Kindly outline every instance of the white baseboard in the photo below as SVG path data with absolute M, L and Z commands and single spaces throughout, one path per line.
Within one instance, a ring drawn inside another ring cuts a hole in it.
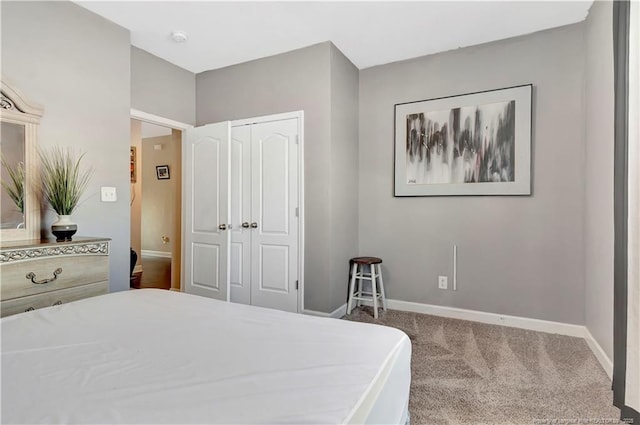
M 611 360 L 593 337 L 586 326 L 563 323 L 523 317 L 506 315 L 442 306 L 418 303 L 399 300 L 387 299 L 387 308 L 394 310 L 421 313 L 437 316 L 505 326 L 575 337 L 583 338 L 611 380 L 613 367 Z M 365 305 L 372 306 L 371 301 L 363 301 Z
M 141 250 L 141 255 L 144 256 L 150 257 L 167 258 L 171 258 L 173 253 L 169 252 L 157 251 L 149 250 Z
M 584 339 L 597 359 L 607 374 L 610 379 L 612 379 L 613 371 L 613 364 L 611 360 L 603 349 L 590 332 L 586 326 Z
M 330 317 L 335 318 L 340 318 L 346 315 L 347 305 L 346 303 L 344 304 L 335 310 L 330 314 Z
M 467 320 L 476 322 L 506 326 L 524 329 L 557 334 L 576 337 L 585 337 L 585 326 L 522 317 L 506 315 L 442 306 L 418 303 L 399 300 L 387 299 L 387 307 L 394 310 L 414 312 L 456 319 Z M 371 306 L 371 302 L 364 301 L 364 304 Z
M 313 310 L 308 309 L 304 309 L 302 313 L 308 315 L 320 317 L 331 317 L 330 314 L 330 313 L 321 312 Z
M 321 317 L 340 318 L 346 314 L 346 312 L 347 304 L 345 303 L 332 312 L 330 313 L 321 312 L 313 310 L 307 309 L 303 309 L 303 314 L 304 314 Z

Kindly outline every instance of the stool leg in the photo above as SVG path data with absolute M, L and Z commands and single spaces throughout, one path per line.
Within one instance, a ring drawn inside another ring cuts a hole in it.
M 352 267 L 352 273 L 349 288 L 348 304 L 347 309 L 347 315 L 350 315 L 351 313 L 352 308 L 353 304 L 353 294 L 355 287 L 355 281 L 357 270 L 357 263 L 354 263 Z
M 358 297 L 362 297 L 363 282 L 364 280 L 362 275 L 358 279 Z M 364 266 L 360 266 L 355 270 L 360 269 L 360 274 L 363 275 L 364 273 Z M 362 300 L 358 299 L 356 303 L 357 308 L 358 307 L 362 304 Z
M 370 265 L 371 277 L 372 295 L 373 299 L 374 317 L 376 320 L 378 317 L 378 303 L 376 285 L 376 279 L 375 266 L 376 265 L 372 264 Z
M 383 278 L 382 277 L 381 264 L 377 265 L 378 270 L 379 282 L 379 286 L 382 300 L 383 310 L 387 312 L 386 296 L 384 288 Z

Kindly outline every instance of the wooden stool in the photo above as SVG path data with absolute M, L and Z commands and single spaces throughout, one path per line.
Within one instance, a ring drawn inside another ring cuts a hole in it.
M 382 302 L 382 308 L 386 312 L 386 301 L 382 276 L 381 269 L 382 259 L 375 257 L 357 257 L 350 260 L 352 264 L 351 275 L 347 308 L 347 314 L 350 314 L 353 308 L 353 301 L 356 300 L 356 306 L 360 306 L 360 301 L 372 301 L 374 310 L 374 318 L 378 319 L 378 299 L 380 298 Z M 371 280 L 371 292 L 364 292 L 362 288 L 363 280 Z M 354 293 L 356 279 L 359 280 L 357 292 Z M 364 266 L 369 266 L 369 273 L 366 273 Z

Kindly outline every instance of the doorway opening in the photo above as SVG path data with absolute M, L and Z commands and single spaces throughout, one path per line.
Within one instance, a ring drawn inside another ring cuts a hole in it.
M 137 258 L 130 282 L 130 288 L 150 288 L 180 290 L 181 233 L 182 166 L 182 130 L 133 118 L 131 118 L 131 199 L 131 247 Z

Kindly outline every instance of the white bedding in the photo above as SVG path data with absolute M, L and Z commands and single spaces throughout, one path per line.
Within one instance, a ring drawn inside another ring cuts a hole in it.
M 406 412 L 410 377 L 410 342 L 405 334 L 394 328 L 300 315 L 230 303 L 174 292 L 148 289 L 115 293 L 8 317 L 2 319 L 2 423 L 239 423 L 284 424 L 401 423 Z

